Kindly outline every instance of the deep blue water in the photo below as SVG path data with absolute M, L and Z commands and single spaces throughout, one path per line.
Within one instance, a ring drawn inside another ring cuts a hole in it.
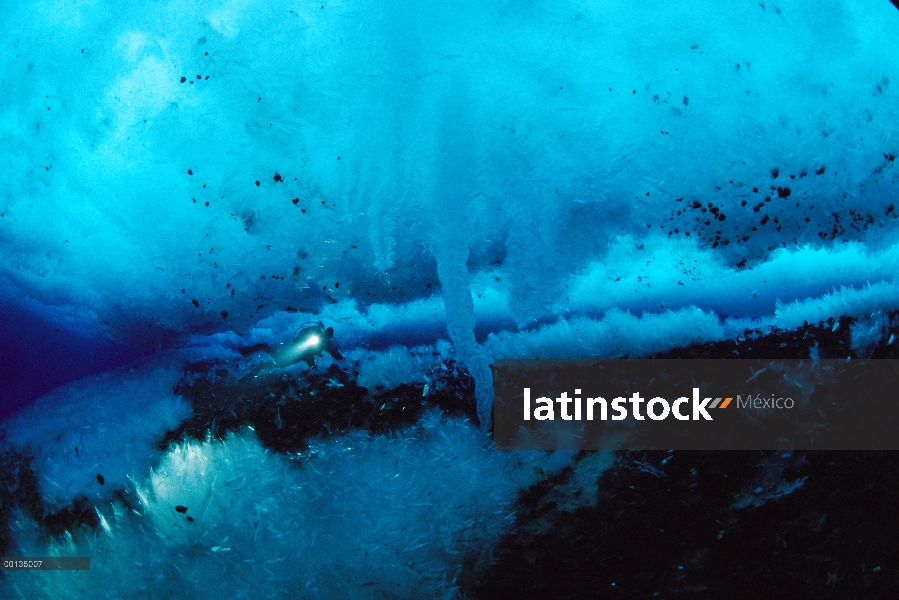
M 107 339 L 95 338 L 71 331 L 47 320 L 35 312 L 0 301 L 0 419 L 60 385 L 94 374 L 106 371 L 133 361 L 140 357 L 141 353 L 136 350 Z

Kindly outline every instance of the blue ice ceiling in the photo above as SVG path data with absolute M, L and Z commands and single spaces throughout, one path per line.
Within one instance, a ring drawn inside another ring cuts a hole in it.
M 899 291 L 899 161 L 899 11 L 886 0 L 483 2 L 5 0 L 0 11 L 0 456 L 0 551 L 21 556 L 91 555 L 92 571 L 76 581 L 68 573 L 24 580 L 0 577 L 3 598 L 94 598 L 135 595 L 343 598 L 463 596 L 494 558 L 502 560 L 501 538 L 533 536 L 545 550 L 561 513 L 597 506 L 599 489 L 615 495 L 615 482 L 599 479 L 612 456 L 497 452 L 475 428 L 465 367 L 473 375 L 482 430 L 491 420 L 491 362 L 498 358 L 644 357 L 706 341 L 764 352 L 781 347 L 791 356 L 869 356 L 876 346 L 894 351 Z M 325 353 L 311 369 L 303 361 L 260 381 L 238 382 L 264 355 L 241 356 L 237 348 L 286 342 L 306 323 L 331 326 L 343 360 Z M 829 513 L 822 535 L 873 496 L 847 494 L 848 504 L 816 503 L 839 477 L 830 464 L 793 496 L 804 513 Z M 836 562 L 815 564 L 817 585 L 873 580 L 890 570 L 873 541 L 860 573 Z M 728 470 L 678 454 L 658 488 L 638 483 L 638 499 L 681 476 L 714 478 Z M 783 460 L 734 500 L 782 497 Z M 627 547 L 609 535 L 618 567 L 590 572 L 625 589 Z M 697 498 L 690 483 L 689 503 L 707 518 L 725 488 Z M 520 502 L 537 484 L 548 490 L 538 518 Z M 685 555 L 682 543 L 669 560 L 694 573 L 704 554 Z M 890 481 L 885 466 L 855 479 Z M 732 524 L 721 542 L 744 538 Z
M 449 338 L 483 390 L 490 361 L 497 356 L 613 354 L 628 339 L 664 338 L 673 328 L 701 337 L 729 337 L 722 318 L 797 322 L 827 314 L 821 303 L 848 302 L 860 310 L 895 304 L 898 241 L 895 156 L 899 151 L 899 12 L 885 0 L 748 2 L 307 2 L 135 2 L 10 2 L 0 17 L 0 298 L 67 325 L 147 349 L 182 343 L 187 334 L 264 331 L 275 338 L 312 315 L 330 321 L 344 345 L 372 348 Z M 558 335 L 529 338 L 555 324 Z

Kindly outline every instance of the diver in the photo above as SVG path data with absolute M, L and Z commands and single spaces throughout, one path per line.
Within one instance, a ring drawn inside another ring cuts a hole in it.
M 261 351 L 270 355 L 273 360 L 260 363 L 242 377 L 241 381 L 254 377 L 262 370 L 277 368 L 283 368 L 304 361 L 311 368 L 314 364 L 315 358 L 326 351 L 336 360 L 342 360 L 342 356 L 333 342 L 334 331 L 332 327 L 324 328 L 323 324 L 319 322 L 298 331 L 292 341 L 277 348 L 264 343 L 257 344 L 238 349 L 242 356 L 246 357 Z

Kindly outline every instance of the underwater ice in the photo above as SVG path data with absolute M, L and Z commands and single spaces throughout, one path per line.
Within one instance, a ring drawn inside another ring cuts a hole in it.
M 481 422 L 490 421 L 490 364 L 495 358 L 640 356 L 700 341 L 738 338 L 747 328 L 791 328 L 844 315 L 863 317 L 853 332 L 861 349 L 877 334 L 881 311 L 897 309 L 899 238 L 896 186 L 899 12 L 884 0 L 765 3 L 690 1 L 372 3 L 344 1 L 315 5 L 266 0 L 162 1 L 133 8 L 110 0 L 79 2 L 20 0 L 0 14 L 0 300 L 29 309 L 56 326 L 157 354 L 140 366 L 101 375 L 53 392 L 6 422 L 6 444 L 36 453 L 42 494 L 55 506 L 87 494 L 109 525 L 89 543 L 116 577 L 134 561 L 196 554 L 196 564 L 173 578 L 208 581 L 245 558 L 239 542 L 263 539 L 275 557 L 323 542 L 338 566 L 309 562 L 299 581 L 275 563 L 275 579 L 312 597 L 376 595 L 379 584 L 428 573 L 417 597 L 457 589 L 450 555 L 477 547 L 447 542 L 472 519 L 486 531 L 478 543 L 484 549 L 509 522 L 504 510 L 527 477 L 480 445 L 484 440 L 471 424 L 431 421 L 390 441 L 379 437 L 324 441 L 328 457 L 313 473 L 289 471 L 284 457 L 265 456 L 248 430 L 211 444 L 187 443 L 160 456 L 153 441 L 191 410 L 171 392 L 179 360 L 234 356 L 233 347 L 252 342 L 280 343 L 307 321 L 324 321 L 365 384 L 390 386 L 422 378 L 430 351 L 461 360 L 475 377 Z M 173 477 L 233 477 L 237 456 L 258 468 L 257 482 L 202 484 L 194 493 L 233 497 L 237 511 L 198 539 L 181 539 L 160 516 Z M 355 540 L 348 524 L 327 543 L 314 522 L 341 503 L 342 485 L 374 524 L 395 538 Z M 145 491 L 139 512 L 116 513 L 109 490 L 127 483 Z M 458 454 L 454 484 L 401 497 Z M 388 552 L 415 563 L 407 574 L 372 575 Z M 372 552 L 370 573 L 344 571 L 353 553 Z M 403 521 L 420 508 L 422 519 L 446 522 L 445 533 Z M 77 438 L 86 452 L 78 466 L 61 449 Z M 112 579 L 84 579 L 83 596 L 94 597 Z M 493 491 L 457 515 L 451 511 L 484 487 Z M 91 478 L 99 468 L 110 480 L 101 490 Z M 354 478 L 366 460 L 372 464 L 371 479 Z M 395 476 L 404 484 L 384 491 L 378 482 Z M 20 544 L 34 544 L 23 516 Z M 32 590 L 13 585 L 12 597 L 30 597 Z M 63 593 L 48 577 L 44 596 Z

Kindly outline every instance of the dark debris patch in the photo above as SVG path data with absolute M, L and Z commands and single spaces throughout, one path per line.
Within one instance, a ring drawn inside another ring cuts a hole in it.
M 67 531 L 73 534 L 78 533 L 82 528 L 95 529 L 99 526 L 99 518 L 92 502 L 82 495 L 78 497 L 68 506 L 54 512 L 48 511 L 41 496 L 36 475 L 32 467 L 33 458 L 14 451 L 6 451 L 0 454 L 0 555 L 7 556 L 15 553 L 10 530 L 11 521 L 17 508 L 37 523 L 43 534 L 57 537 L 61 536 Z M 102 484 L 102 476 L 98 474 L 97 481 Z
M 809 358 L 817 343 L 818 357 L 822 359 L 857 358 L 851 347 L 851 338 L 850 325 L 856 320 L 851 317 L 842 317 L 837 320 L 832 318 L 825 322 L 815 325 L 806 324 L 794 330 L 775 330 L 766 334 L 756 330 L 746 331 L 742 337 L 737 340 L 729 340 L 699 343 L 654 355 L 653 358 L 714 359 L 786 359 Z
M 160 450 L 185 439 L 205 440 L 208 433 L 218 440 L 246 425 L 251 425 L 264 446 L 276 451 L 304 451 L 311 437 L 337 435 L 361 428 L 380 434 L 414 425 L 428 408 L 436 408 L 448 414 L 460 414 L 477 421 L 473 379 L 452 360 L 444 363 L 428 385 L 428 394 L 424 393 L 425 383 L 405 384 L 392 389 L 367 390 L 357 384 L 354 375 L 332 364 L 325 372 L 307 371 L 295 375 L 273 371 L 242 381 L 230 375 L 227 362 L 214 360 L 188 365 L 174 391 L 192 403 L 193 415 L 176 429 L 165 434 L 158 444 Z
M 72 504 L 56 512 L 44 515 L 43 524 L 47 532 L 54 536 L 61 536 L 67 531 L 74 533 L 81 527 L 96 529 L 99 525 L 99 518 L 92 502 L 82 495 L 74 499 Z
M 644 452 L 617 452 L 615 464 L 599 479 L 596 505 L 567 511 L 557 510 L 555 490 L 571 478 L 569 468 L 522 491 L 514 508 L 515 528 L 501 539 L 488 565 L 479 570 L 468 586 L 468 596 L 475 599 L 536 598 L 578 599 L 585 598 L 884 598 L 899 598 L 899 546 L 896 542 L 899 516 L 891 500 L 899 495 L 899 473 L 894 452 Z M 709 359 L 737 358 L 806 359 L 815 343 L 820 358 L 852 358 L 850 326 L 854 319 L 843 317 L 792 331 L 749 332 L 740 340 L 695 345 L 655 356 L 660 358 Z M 899 359 L 899 344 L 893 339 L 899 324 L 899 310 L 887 314 L 889 325 L 870 357 Z M 785 495 L 782 491 L 801 479 L 803 484 Z
M 737 598 L 890 598 L 899 588 L 899 558 L 893 533 L 899 529 L 899 515 L 885 499 L 899 494 L 899 473 L 891 452 L 811 452 L 782 457 L 780 453 L 742 452 L 619 452 L 616 464 L 602 475 L 596 507 L 552 513 L 552 528 L 531 526 L 555 507 L 548 500 L 552 485 L 539 484 L 525 491 L 517 507 L 516 531 L 504 537 L 494 552 L 492 564 L 480 572 L 471 592 L 472 598 Z M 754 493 L 773 469 L 778 482 L 808 477 L 802 486 L 786 496 L 771 497 L 756 507 L 740 508 L 736 498 Z
M 739 339 L 700 343 L 653 355 L 654 358 L 715 359 L 794 359 L 809 358 L 816 352 L 819 359 L 854 359 L 858 358 L 899 359 L 899 314 L 899 310 L 883 313 L 889 325 L 880 340 L 862 357 L 852 348 L 851 326 L 858 320 L 850 316 L 829 319 L 814 325 L 806 323 L 793 330 L 775 330 L 765 333 L 759 330 L 748 330 Z
M 0 556 L 10 556 L 12 547 L 12 541 L 9 529 L 11 519 L 14 515 L 14 508 L 18 507 L 32 518 L 39 521 L 43 516 L 43 505 L 38 486 L 37 478 L 32 468 L 32 459 L 19 453 L 11 451 L 0 452 Z

